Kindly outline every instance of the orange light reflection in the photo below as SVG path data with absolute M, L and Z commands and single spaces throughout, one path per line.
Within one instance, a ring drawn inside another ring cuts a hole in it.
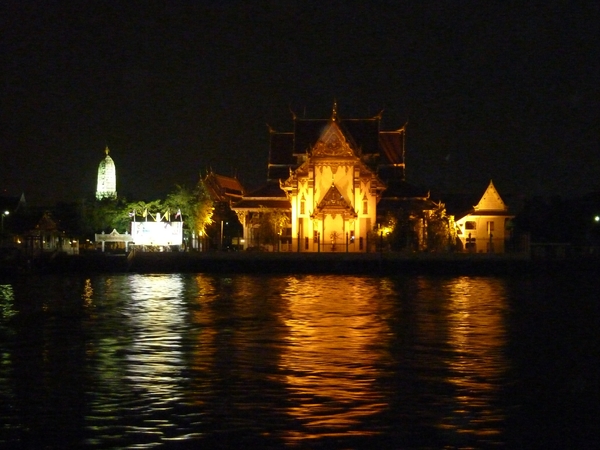
M 448 334 L 448 342 L 453 351 L 447 362 L 451 372 L 448 381 L 456 390 L 452 415 L 443 418 L 441 427 L 460 433 L 469 433 L 479 436 L 500 434 L 499 424 L 504 420 L 504 415 L 494 403 L 499 397 L 498 388 L 506 371 L 508 364 L 503 352 L 506 344 L 506 332 L 504 320 L 506 292 L 503 282 L 492 278 L 480 278 L 460 277 L 452 280 L 446 287 L 449 291 Z
M 373 383 L 378 374 L 378 362 L 382 355 L 381 344 L 388 332 L 387 325 L 378 312 L 379 304 L 377 300 L 378 287 L 374 285 L 372 280 L 345 277 L 342 287 L 336 277 L 307 277 L 300 280 L 291 277 L 287 290 L 282 294 L 282 299 L 287 301 L 288 313 L 285 322 L 289 330 L 285 345 L 282 349 L 280 369 L 285 374 L 290 404 L 286 411 L 307 428 L 307 433 L 291 433 L 287 438 L 292 441 L 314 437 L 333 436 L 343 433 L 372 434 L 366 431 L 352 430 L 353 426 L 363 420 L 365 416 L 376 414 L 388 406 L 383 395 Z

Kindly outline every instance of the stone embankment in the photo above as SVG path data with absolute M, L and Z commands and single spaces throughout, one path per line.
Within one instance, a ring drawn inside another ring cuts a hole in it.
M 179 272 L 196 273 L 321 273 L 356 274 L 433 273 L 464 274 L 518 273 L 528 269 L 530 262 L 528 255 L 472 254 L 432 254 L 418 253 L 410 254 L 388 253 L 301 253 L 284 252 L 278 253 L 232 252 L 190 253 L 185 252 L 135 252 L 128 255 L 114 255 L 94 254 L 56 258 L 43 269 L 54 272 L 123 272 L 146 273 L 175 273 Z
M 279 253 L 231 252 L 190 253 L 186 252 L 133 252 L 127 255 L 114 255 L 98 253 L 78 255 L 61 255 L 42 261 L 36 261 L 21 268 L 20 273 L 229 273 L 336 274 L 434 274 L 467 275 L 517 274 L 539 271 L 552 273 L 558 271 L 587 270 L 597 271 L 600 267 L 600 260 L 596 258 L 536 259 L 524 253 L 519 254 L 415 253 L 301 253 L 283 252 Z

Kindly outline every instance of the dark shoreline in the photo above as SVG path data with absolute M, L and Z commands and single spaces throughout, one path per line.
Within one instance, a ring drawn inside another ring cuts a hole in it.
M 27 264 L 14 271 L 21 274 L 36 273 L 79 273 L 83 274 L 104 273 L 212 273 L 351 274 L 379 274 L 384 275 L 403 274 L 494 275 L 515 275 L 533 272 L 580 271 L 596 271 L 600 266 L 600 259 L 594 258 L 533 259 L 526 254 L 470 254 L 460 253 L 438 254 L 416 253 L 412 254 L 386 253 L 301 253 L 284 252 L 276 253 L 224 252 L 201 253 L 175 252 L 138 252 L 127 255 L 115 255 L 98 253 L 78 255 L 61 255 Z

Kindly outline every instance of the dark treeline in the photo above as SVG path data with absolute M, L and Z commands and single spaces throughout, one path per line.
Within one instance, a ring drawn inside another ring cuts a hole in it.
M 581 197 L 573 198 L 563 198 L 558 195 L 546 200 L 540 197 L 531 198 L 525 202 L 522 209 L 518 211 L 514 220 L 517 232 L 529 233 L 531 242 L 538 243 L 568 243 L 576 245 L 600 245 L 600 192 L 594 192 Z

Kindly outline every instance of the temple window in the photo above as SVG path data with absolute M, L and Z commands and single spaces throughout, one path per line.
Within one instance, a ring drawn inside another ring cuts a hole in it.
M 474 221 L 467 221 L 465 224 L 465 229 L 468 230 L 476 230 L 476 222 Z

